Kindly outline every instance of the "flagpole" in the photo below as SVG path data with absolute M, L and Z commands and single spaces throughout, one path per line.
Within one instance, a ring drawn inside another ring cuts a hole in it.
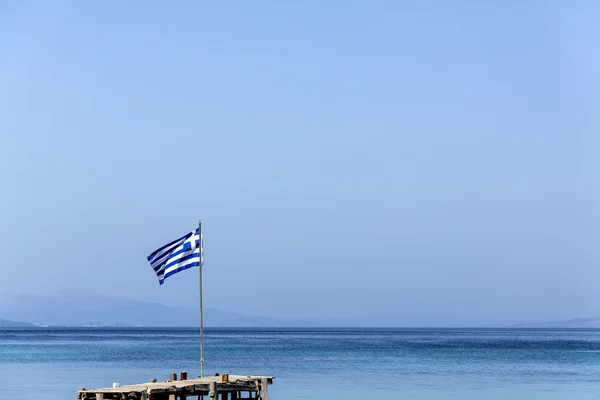
M 203 245 L 202 224 L 201 220 L 198 220 L 199 226 L 199 247 L 200 245 L 199 254 L 200 261 L 199 264 L 199 294 L 200 316 L 200 377 L 204 377 L 204 340 L 203 317 Z

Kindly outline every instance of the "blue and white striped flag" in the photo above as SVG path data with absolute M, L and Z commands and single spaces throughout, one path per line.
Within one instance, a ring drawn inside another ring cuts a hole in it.
M 162 285 L 165 279 L 174 274 L 192 267 L 197 267 L 203 264 L 203 239 L 200 234 L 199 229 L 195 230 L 161 247 L 148 256 L 147 260 L 153 268 L 159 279 L 159 283 Z

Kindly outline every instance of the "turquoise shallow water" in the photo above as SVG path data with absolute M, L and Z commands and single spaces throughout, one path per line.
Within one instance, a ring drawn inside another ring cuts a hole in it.
M 600 330 L 376 330 L 253 330 L 211 329 L 206 332 L 206 369 L 208 373 L 220 372 L 273 375 L 277 377 L 271 391 L 271 399 L 363 399 L 371 396 L 374 389 L 379 399 L 593 399 L 600 397 Z M 188 371 L 189 377 L 198 373 L 199 335 L 194 329 L 36 329 L 32 330 L 0 330 L 0 399 L 9 399 L 28 394 L 40 399 L 75 399 L 78 387 L 106 387 L 117 381 L 122 384 L 143 382 L 155 377 L 164 381 L 170 372 Z

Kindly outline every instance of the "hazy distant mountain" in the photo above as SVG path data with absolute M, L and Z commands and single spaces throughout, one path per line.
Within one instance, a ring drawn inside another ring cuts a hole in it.
M 35 325 L 33 324 L 24 322 L 7 320 L 3 319 L 0 319 L 0 328 L 13 328 L 30 327 L 34 327 Z
M 171 307 L 159 304 L 128 299 L 112 298 L 101 296 L 78 296 L 72 299 L 62 299 L 51 297 L 0 293 L 0 317 L 10 320 L 26 321 L 40 325 L 87 326 L 110 325 L 133 326 L 156 326 L 173 327 L 198 326 L 199 316 L 198 308 Z M 243 314 L 212 309 L 205 309 L 205 326 L 210 327 L 274 327 L 303 325 L 298 321 L 288 321 L 270 317 L 250 316 Z
M 199 322 L 198 308 L 173 307 L 154 303 L 122 298 L 113 298 L 96 295 L 76 295 L 66 299 L 58 297 L 0 293 L 0 327 L 24 327 L 32 325 L 88 326 L 197 327 Z M 571 328 L 600 328 L 600 318 L 585 318 L 537 323 L 527 323 L 518 325 L 504 324 L 477 324 L 451 316 L 429 315 L 423 313 L 367 315 L 353 317 L 315 318 L 296 320 L 281 318 L 254 316 L 212 309 L 205 309 L 205 326 L 210 327 L 388 327 L 467 327 L 471 326 L 490 327 Z

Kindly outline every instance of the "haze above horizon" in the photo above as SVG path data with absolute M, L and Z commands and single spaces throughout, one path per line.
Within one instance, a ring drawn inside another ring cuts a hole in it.
M 441 318 L 458 315 L 472 325 L 506 322 L 557 320 L 599 315 L 600 163 L 600 59 L 598 55 L 600 4 L 589 2 L 464 3 L 335 1 L 326 2 L 176 3 L 11 2 L 0 5 L 0 107 L 0 209 L 1 291 L 66 297 L 79 293 L 98 293 L 172 305 L 198 307 L 198 269 L 179 273 L 160 286 L 145 257 L 158 247 L 195 228 L 200 217 L 205 227 L 205 307 L 255 315 L 294 318 L 341 318 L 373 314 L 420 314 Z

